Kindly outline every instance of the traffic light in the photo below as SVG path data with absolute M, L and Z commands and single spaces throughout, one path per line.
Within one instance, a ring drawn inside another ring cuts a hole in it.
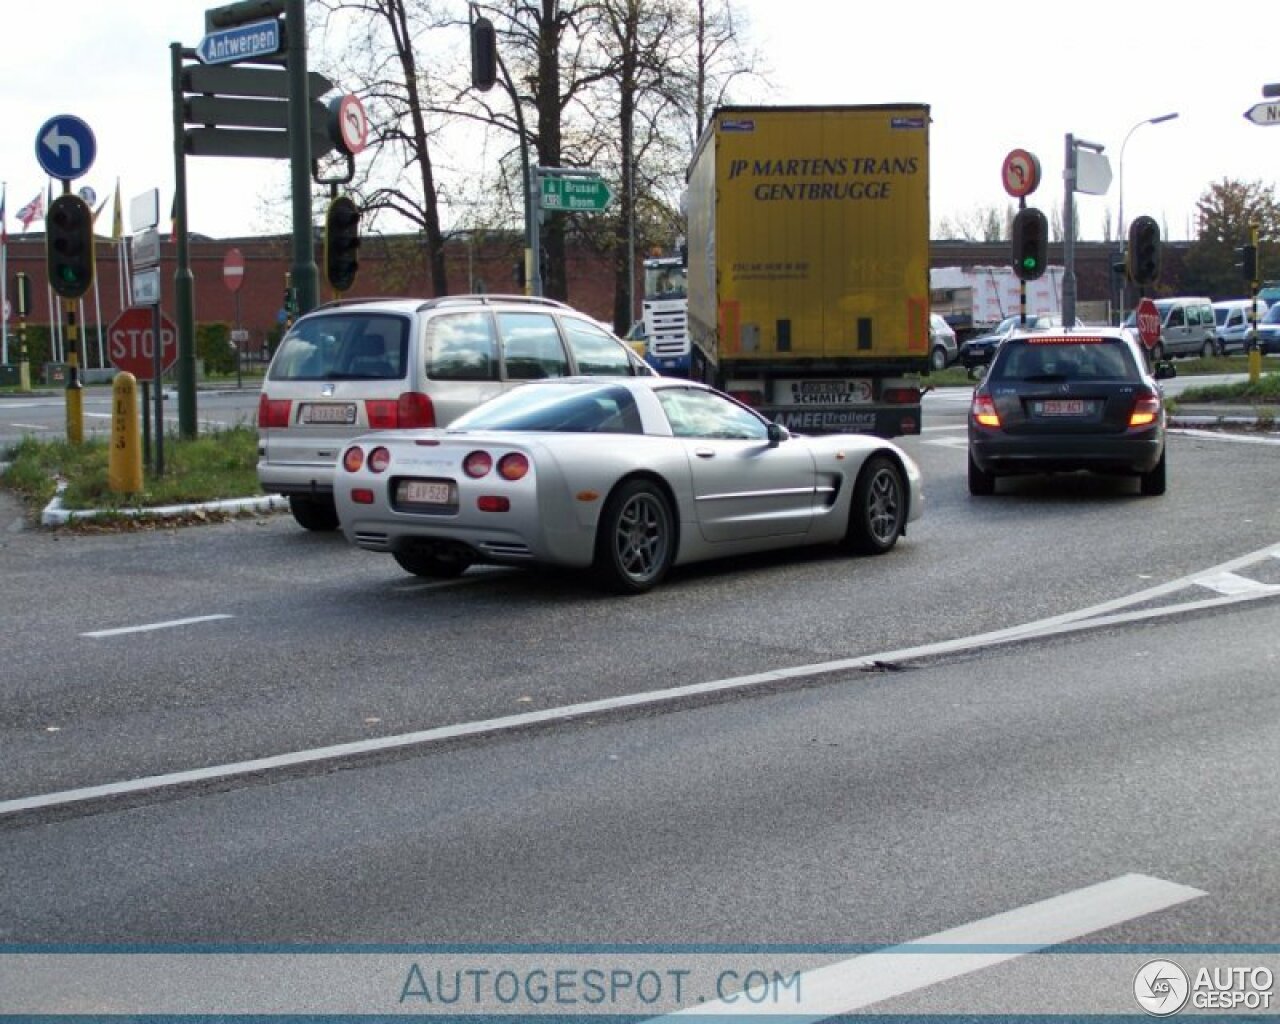
M 496 32 L 491 20 L 480 16 L 471 25 L 472 86 L 482 91 L 487 91 L 495 84 L 497 76 L 497 59 Z
M 1241 271 L 1243 279 L 1250 282 L 1258 280 L 1257 246 L 1251 244 L 1236 248 L 1236 268 Z
M 50 287 L 60 296 L 67 299 L 80 299 L 91 286 L 94 274 L 94 240 L 92 211 L 86 202 L 77 195 L 65 193 L 52 200 L 46 220 L 47 268 Z
M 1020 210 L 1015 217 L 1012 228 L 1013 268 L 1017 277 L 1024 281 L 1036 280 L 1044 274 L 1047 267 L 1048 247 L 1048 224 L 1045 215 L 1036 208 L 1027 207 Z
M 1161 244 L 1159 227 L 1156 221 L 1149 216 L 1144 215 L 1135 219 L 1130 226 L 1128 244 L 1128 273 L 1130 280 L 1139 285 L 1151 284 L 1159 277 L 1161 261 Z
M 360 244 L 359 231 L 360 211 L 350 197 L 340 196 L 333 199 L 327 208 L 325 222 L 325 245 L 324 258 L 326 277 L 331 286 L 338 292 L 346 292 L 353 284 L 358 268 L 357 252 Z

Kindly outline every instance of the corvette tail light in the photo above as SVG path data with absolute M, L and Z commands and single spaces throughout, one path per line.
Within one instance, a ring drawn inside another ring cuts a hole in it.
M 378 446 L 370 451 L 367 461 L 370 472 L 377 473 L 384 472 L 390 464 L 391 460 L 390 452 L 386 447 Z
M 1160 399 L 1158 395 L 1148 392 L 1138 395 L 1129 419 L 1129 427 L 1146 426 L 1156 421 L 1160 412 Z
M 257 424 L 259 428 L 285 428 L 289 426 L 291 404 L 290 400 L 270 400 L 266 394 L 261 394 L 259 402 Z
M 493 465 L 492 456 L 487 452 L 478 450 L 470 453 L 463 459 L 463 470 L 469 477 L 480 478 L 489 473 Z
M 343 468 L 348 472 L 354 473 L 359 471 L 362 467 L 364 463 L 364 454 L 362 449 L 358 446 L 352 446 L 345 451 L 342 461 Z
M 498 465 L 498 473 L 504 480 L 515 481 L 522 479 L 529 471 L 529 461 L 523 453 L 509 453 L 500 459 Z
M 981 426 L 996 428 L 1001 426 L 1000 418 L 993 401 L 989 395 L 981 394 L 975 394 L 971 408 L 971 414 L 974 421 Z
M 373 505 L 375 498 L 373 489 L 364 488 L 356 488 L 351 491 L 351 499 L 355 504 Z
M 510 502 L 508 498 L 504 496 L 486 495 L 477 498 L 477 507 L 480 511 L 491 512 L 507 512 L 510 508 Z

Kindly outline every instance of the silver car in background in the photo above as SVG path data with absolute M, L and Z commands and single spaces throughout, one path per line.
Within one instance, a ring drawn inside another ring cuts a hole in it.
M 476 562 L 528 567 L 541 564 L 590 569 L 608 589 L 634 595 L 658 584 L 673 565 L 781 548 L 828 543 L 862 555 L 887 553 L 922 510 L 921 478 L 915 463 L 893 443 L 867 435 L 796 436 L 729 397 L 703 385 L 671 377 L 544 380 L 515 389 L 458 419 L 449 429 L 367 434 L 346 445 L 333 489 L 338 512 L 347 540 L 369 551 L 388 553 L 410 574 L 441 578 L 456 576 Z

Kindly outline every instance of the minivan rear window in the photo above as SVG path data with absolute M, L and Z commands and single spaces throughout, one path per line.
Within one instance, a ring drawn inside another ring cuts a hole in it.
M 406 376 L 409 321 L 403 317 L 385 314 L 352 312 L 301 318 L 283 339 L 268 371 L 268 380 L 279 381 L 396 380 Z

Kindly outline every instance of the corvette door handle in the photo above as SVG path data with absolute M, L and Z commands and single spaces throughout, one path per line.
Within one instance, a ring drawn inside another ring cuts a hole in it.
M 693 453 L 700 458 L 714 458 L 716 450 L 708 448 L 696 448 Z

